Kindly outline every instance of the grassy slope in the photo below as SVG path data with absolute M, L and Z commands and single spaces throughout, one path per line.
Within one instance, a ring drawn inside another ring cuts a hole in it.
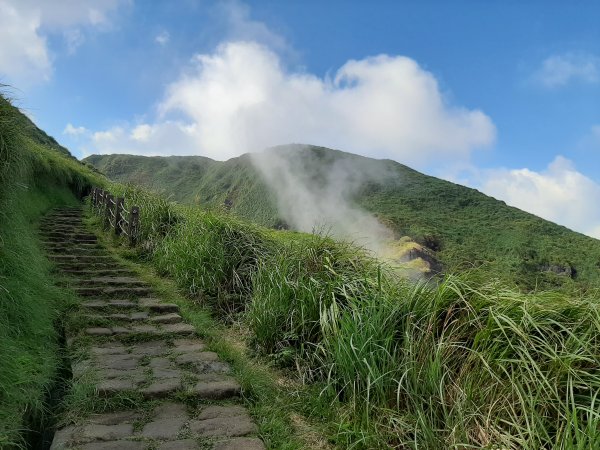
M 381 180 L 365 183 L 355 196 L 356 203 L 375 214 L 401 236 L 407 235 L 433 249 L 449 271 L 481 265 L 483 271 L 514 281 L 522 288 L 532 289 L 538 286 L 547 288 L 571 284 L 571 278 L 586 284 L 600 281 L 600 242 L 512 207 L 472 189 L 422 174 L 403 165 L 389 160 L 374 160 L 327 149 L 312 147 L 295 151 L 297 160 L 312 177 L 319 178 L 319 171 L 325 171 L 342 158 L 349 160 L 362 170 L 378 170 L 394 175 Z M 274 193 L 266 186 L 246 155 L 220 163 L 199 156 L 155 158 L 124 155 L 95 156 L 86 160 L 116 182 L 133 182 L 170 196 L 178 202 L 222 208 L 226 199 L 234 213 L 265 226 L 275 226 L 280 223 Z
M 129 155 L 91 155 L 84 160 L 108 176 L 111 180 L 122 183 L 133 183 L 150 189 L 176 202 L 222 208 L 226 200 L 232 201 L 231 210 L 242 217 L 252 220 L 263 225 L 270 226 L 277 222 L 277 212 L 274 195 L 263 182 L 252 165 L 249 156 L 245 155 L 221 163 L 204 157 L 196 156 L 148 157 Z
M 52 384 L 58 362 L 58 339 L 55 322 L 71 297 L 69 293 L 55 286 L 50 264 L 41 248 L 37 231 L 39 218 L 49 209 L 55 206 L 75 204 L 78 200 L 75 193 L 84 189 L 91 172 L 65 153 L 63 148 L 59 146 L 0 95 L 0 448 L 8 448 L 19 443 L 24 429 L 44 419 L 43 401 Z
M 194 300 L 234 319 L 250 347 L 279 366 L 295 371 L 306 388 L 295 393 L 301 401 L 289 401 L 310 420 L 324 423 L 330 442 L 341 448 L 494 448 L 527 449 L 553 448 L 570 449 L 597 448 L 600 444 L 600 416 L 598 409 L 600 350 L 600 312 L 597 292 L 569 295 L 557 292 L 524 294 L 507 288 L 501 283 L 470 276 L 449 276 L 438 284 L 410 282 L 350 245 L 319 236 L 265 229 L 221 212 L 176 206 L 137 188 L 114 184 L 110 190 L 145 210 L 139 245 L 130 256 L 153 265 L 157 274 L 171 278 Z M 273 417 L 273 409 L 267 405 L 259 414 Z M 269 425 L 260 429 L 269 434 Z

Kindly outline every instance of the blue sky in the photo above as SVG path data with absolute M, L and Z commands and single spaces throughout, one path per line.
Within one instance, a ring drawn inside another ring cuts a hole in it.
M 135 0 L 67 1 L 0 0 L 0 81 L 12 85 L 19 104 L 44 129 L 80 157 L 93 153 L 203 154 L 220 160 L 279 143 L 300 142 L 329 146 L 374 157 L 389 157 L 425 172 L 477 188 L 506 202 L 593 236 L 600 237 L 600 24 L 600 2 L 354 1 L 276 1 L 216 2 L 188 0 L 161 2 Z

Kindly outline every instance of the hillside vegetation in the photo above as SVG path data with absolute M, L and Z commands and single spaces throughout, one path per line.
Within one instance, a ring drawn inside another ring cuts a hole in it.
M 310 389 L 297 395 L 296 407 L 310 419 L 325 423 L 331 442 L 342 448 L 493 448 L 530 449 L 551 448 L 572 449 L 595 448 L 600 445 L 600 416 L 597 403 L 600 390 L 600 307 L 598 293 L 571 295 L 555 292 L 520 293 L 478 273 L 447 276 L 439 284 L 411 282 L 354 246 L 322 236 L 271 230 L 254 225 L 226 213 L 172 204 L 159 196 L 134 187 L 114 184 L 111 191 L 140 206 L 143 213 L 140 245 L 134 255 L 154 266 L 160 275 L 172 278 L 198 303 L 211 306 L 218 315 L 237 324 L 250 348 L 296 377 Z
M 60 357 L 59 345 L 60 315 L 72 299 L 72 294 L 55 286 L 50 264 L 46 258 L 37 234 L 37 225 L 41 216 L 52 207 L 77 203 L 94 178 L 93 173 L 69 155 L 67 151 L 34 125 L 29 119 L 12 106 L 5 96 L 0 95 L 0 449 L 23 443 L 27 430 L 38 427 L 49 418 L 44 404 L 52 389 L 58 369 Z
M 352 193 L 351 202 L 376 216 L 383 223 L 393 230 L 397 237 L 408 236 L 433 251 L 447 273 L 477 267 L 486 274 L 498 277 L 525 290 L 596 285 L 600 279 L 600 241 L 583 235 L 507 205 L 475 190 L 426 175 L 390 160 L 375 160 L 319 147 L 289 146 L 272 150 L 288 155 L 306 178 L 317 181 L 342 160 L 356 171 L 384 175 L 368 177 Z M 148 157 L 125 155 L 93 155 L 84 160 L 116 182 L 138 184 L 178 202 L 228 210 L 243 218 L 264 226 L 278 228 L 287 224 L 285 218 L 278 208 L 276 189 L 270 188 L 248 154 L 221 163 L 199 156 Z

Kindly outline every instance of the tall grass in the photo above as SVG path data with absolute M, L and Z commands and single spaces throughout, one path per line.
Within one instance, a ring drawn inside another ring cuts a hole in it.
M 251 332 L 251 346 L 283 367 L 294 368 L 305 383 L 314 383 L 337 414 L 329 419 L 337 424 L 333 436 L 340 446 L 351 448 L 552 448 L 571 449 L 600 448 L 600 305 L 598 292 L 572 293 L 543 292 L 524 294 L 474 272 L 430 282 L 411 282 L 350 244 L 336 242 L 324 236 L 268 231 L 245 223 L 227 214 L 166 205 L 145 193 L 148 209 L 160 211 L 171 208 L 169 214 L 149 212 L 152 221 L 168 216 L 164 236 L 156 239 L 148 256 L 160 272 L 174 278 L 192 296 L 217 305 L 220 311 L 235 312 Z M 152 230 L 162 229 L 157 223 L 144 224 Z
M 268 353 L 294 355 L 296 365 L 326 379 L 325 393 L 347 405 L 344 432 L 339 437 L 344 445 L 361 447 L 402 446 L 433 448 L 454 448 L 499 446 L 503 448 L 594 448 L 600 445 L 600 423 L 596 400 L 600 387 L 600 316 L 597 298 L 569 298 L 551 293 L 524 295 L 504 288 L 493 282 L 475 286 L 467 279 L 449 277 L 440 284 L 414 284 L 398 279 L 384 268 L 375 271 L 354 260 L 356 254 L 343 253 L 354 273 L 333 268 L 328 258 L 321 261 L 321 268 L 313 267 L 312 275 L 294 251 L 260 268 L 257 274 L 248 316 L 258 347 Z M 310 260 L 317 250 L 308 246 L 304 261 Z
M 265 233 L 253 226 L 242 222 L 232 217 L 224 217 L 211 212 L 203 212 L 186 209 L 183 220 L 157 246 L 154 252 L 154 261 L 159 271 L 172 276 L 193 296 L 198 295 L 206 299 L 213 299 L 214 303 L 222 312 L 229 314 L 240 311 L 243 307 L 251 289 L 252 276 L 260 258 L 266 251 L 268 240 Z

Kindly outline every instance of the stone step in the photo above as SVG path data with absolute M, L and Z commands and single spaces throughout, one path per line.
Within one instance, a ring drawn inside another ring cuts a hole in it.
M 51 231 L 41 234 L 50 240 L 63 239 L 68 241 L 77 240 L 83 240 L 81 241 L 91 240 L 96 241 L 97 239 L 96 235 L 86 233 L 76 232 L 62 232 Z
M 77 262 L 81 261 L 82 262 L 116 262 L 112 256 L 108 255 L 104 256 L 100 255 L 91 255 L 69 254 L 58 254 L 56 255 L 50 255 L 50 259 L 59 262 L 67 261 L 70 262 L 72 261 Z
M 85 297 L 108 298 L 132 298 L 147 296 L 151 291 L 148 287 L 123 287 L 101 286 L 85 286 L 83 287 L 76 287 L 72 289 L 77 293 L 77 295 Z
M 76 227 L 71 227 L 67 228 L 51 228 L 53 229 L 47 228 L 39 234 L 43 236 L 51 236 L 49 235 L 55 236 L 59 235 L 63 236 L 67 236 L 67 237 L 75 235 L 90 235 L 84 228 Z
M 146 311 L 136 311 L 129 313 L 120 313 L 98 314 L 91 314 L 86 316 L 86 319 L 95 323 L 104 321 L 133 322 L 143 322 L 151 324 L 169 324 L 180 323 L 183 319 L 179 314 L 173 313 L 154 315 L 150 315 L 150 313 Z
M 65 261 L 63 262 L 54 262 L 54 264 L 58 270 L 68 273 L 73 270 L 77 271 L 79 270 L 92 271 L 101 270 L 120 269 L 124 269 L 115 262 L 97 263 L 87 262 L 73 262 Z
M 148 324 L 130 325 L 126 326 L 100 327 L 91 327 L 85 329 L 85 334 L 89 336 L 127 336 L 150 337 L 186 336 L 191 336 L 195 334 L 195 328 L 191 325 L 184 323 L 174 323 L 172 324 L 164 324 L 160 325 Z
M 108 300 L 91 300 L 85 301 L 81 303 L 81 307 L 92 310 L 107 310 L 111 309 L 124 310 L 130 310 L 135 308 L 139 308 L 138 302 L 133 301 L 129 299 L 110 299 Z
M 74 236 L 68 237 L 62 237 L 44 236 L 45 242 L 57 244 L 58 243 L 70 245 L 75 244 L 97 244 L 97 237 L 78 237 Z
M 148 284 L 136 278 L 126 276 L 112 275 L 114 276 L 84 277 L 80 277 L 72 279 L 67 279 L 63 281 L 59 282 L 60 285 L 79 289 L 84 288 L 95 288 L 99 289 L 110 288 L 148 288 Z
M 113 268 L 101 269 L 85 269 L 78 266 L 73 269 L 66 269 L 61 271 L 68 275 L 79 278 L 87 278 L 97 276 L 130 276 L 136 274 L 128 269 L 112 267 Z
M 136 311 L 129 313 L 121 313 L 99 314 L 90 314 L 85 316 L 87 320 L 96 321 L 101 321 L 105 320 L 131 322 L 140 322 L 145 321 L 150 318 L 149 312 L 145 311 Z
M 66 224 L 56 225 L 49 226 L 45 226 L 39 231 L 43 234 L 54 233 L 72 233 L 76 232 L 81 233 L 88 233 L 88 231 L 85 227 L 80 224 Z
M 135 277 L 121 276 L 99 276 L 95 277 L 91 277 L 77 280 L 77 284 L 85 285 L 90 286 L 104 286 L 121 287 L 125 286 L 136 287 L 148 287 L 147 283 Z
M 145 450 L 149 448 L 160 450 L 206 449 L 219 450 L 265 450 L 265 446 L 260 439 L 250 436 L 258 431 L 246 409 L 240 406 L 222 405 L 204 405 L 198 414 L 190 413 L 186 405 L 178 401 L 167 401 L 157 405 L 146 413 L 146 418 L 141 412 L 131 411 L 121 411 L 92 415 L 74 426 L 65 427 L 56 433 L 51 450 L 77 447 L 86 450 L 96 449 Z M 142 427 L 136 428 L 135 425 L 144 419 L 148 422 Z M 180 438 L 181 433 L 185 435 L 184 439 Z
M 79 243 L 75 245 L 71 242 L 66 243 L 63 241 L 41 241 L 42 245 L 47 248 L 60 247 L 71 247 L 75 246 L 79 248 L 87 248 L 91 249 L 100 248 L 104 248 L 97 241 L 93 242 L 85 242 Z
M 155 314 L 167 314 L 174 313 L 179 314 L 180 310 L 178 305 L 169 303 L 160 303 L 157 299 L 151 298 L 131 299 L 125 298 L 127 299 L 99 299 L 84 301 L 81 305 L 82 307 L 94 310 L 125 309 L 130 309 L 137 308 L 138 311 L 148 311 Z
M 179 306 L 175 304 L 169 303 L 162 303 L 159 299 L 153 298 L 140 298 L 138 302 L 140 307 L 156 313 L 179 313 L 180 311 Z
M 57 221 L 75 218 L 82 219 L 83 219 L 83 215 L 81 214 L 58 214 L 54 213 L 54 214 L 51 213 L 41 219 L 42 224 L 43 223 L 54 223 L 54 221 Z
M 56 218 L 51 220 L 44 220 L 40 221 L 41 229 L 43 231 L 50 229 L 64 227 L 71 227 L 75 226 L 84 229 L 84 225 L 80 219 L 58 219 Z
M 81 221 L 69 221 L 59 222 L 55 221 L 51 223 L 42 223 L 43 226 L 40 231 L 43 233 L 47 232 L 56 231 L 68 231 L 79 230 L 82 232 L 89 232 L 87 228 L 83 225 Z
M 83 217 L 83 214 L 80 212 L 58 212 L 60 213 L 55 213 L 47 215 L 45 218 L 46 221 L 59 220 L 64 220 L 71 219 L 75 220 L 79 219 L 80 221 Z
M 53 248 L 46 248 L 47 252 L 51 255 L 63 255 L 68 254 L 80 256 L 111 256 L 111 254 L 105 250 L 101 248 L 90 248 L 90 249 L 75 247 L 57 247 Z

